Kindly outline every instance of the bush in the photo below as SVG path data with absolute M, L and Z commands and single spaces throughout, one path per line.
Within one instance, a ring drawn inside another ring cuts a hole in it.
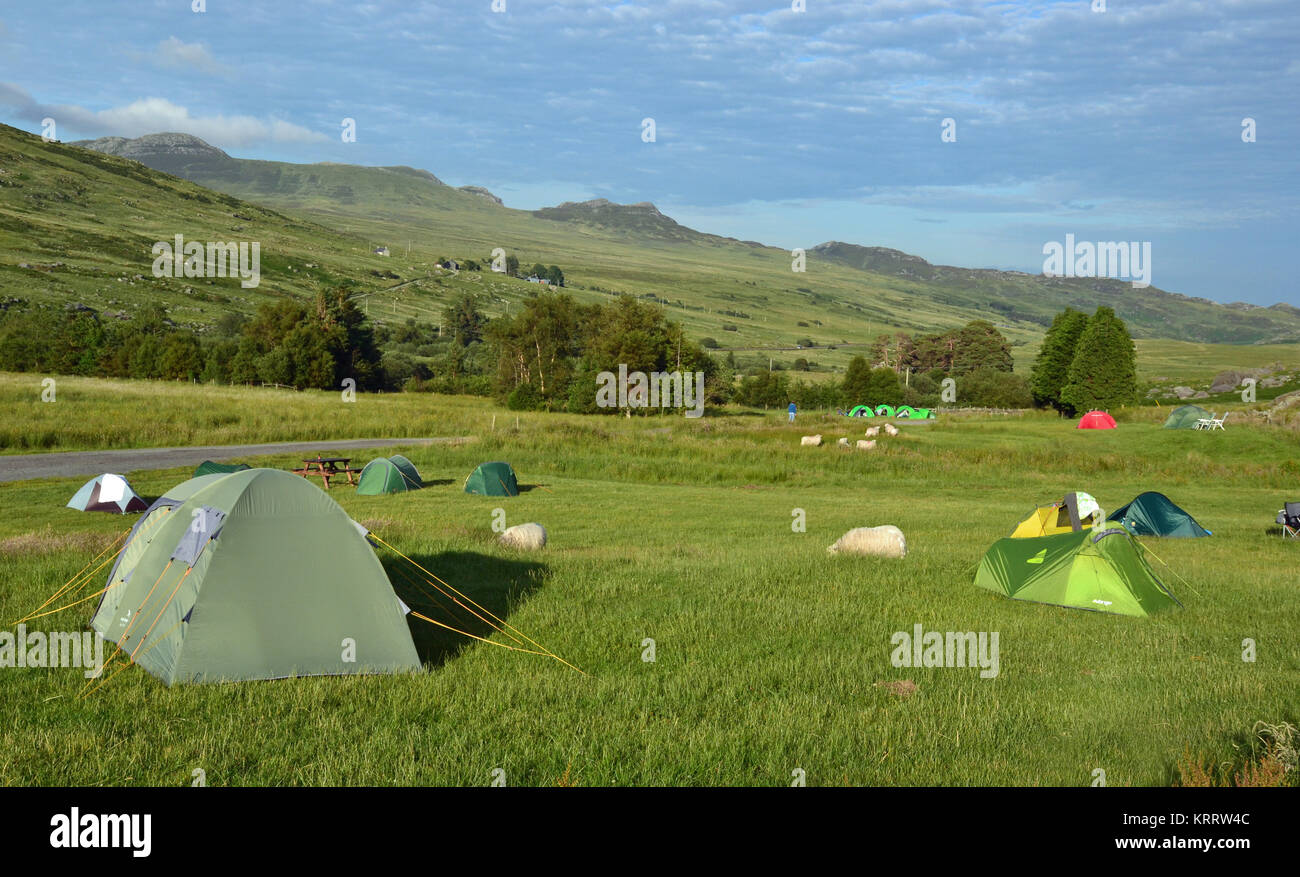
M 1013 408 L 1027 408 L 1032 406 L 1033 400 L 1028 381 L 1022 376 L 992 368 L 983 368 L 957 378 L 957 404 L 968 407 Z

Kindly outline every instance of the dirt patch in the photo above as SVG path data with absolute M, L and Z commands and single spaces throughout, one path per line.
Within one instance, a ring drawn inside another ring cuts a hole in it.
M 917 684 L 910 680 L 897 680 L 887 682 L 881 681 L 874 684 L 878 687 L 882 687 L 891 693 L 904 698 L 909 696 L 918 690 Z

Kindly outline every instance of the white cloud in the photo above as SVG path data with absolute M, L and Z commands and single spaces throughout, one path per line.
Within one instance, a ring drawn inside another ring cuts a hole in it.
M 109 135 L 136 137 L 151 133 L 176 132 L 194 135 L 219 148 L 243 147 L 263 143 L 290 143 L 325 142 L 331 139 L 324 134 L 277 118 L 261 118 L 245 115 L 228 116 L 224 115 L 195 116 L 185 107 L 159 97 L 140 98 L 126 105 L 99 110 L 91 110 L 75 105 L 49 105 L 39 103 L 19 87 L 8 83 L 0 83 L 0 105 L 12 107 L 21 118 L 36 122 L 46 117 L 53 117 L 61 128 L 96 137 Z
M 153 53 L 153 59 L 159 66 L 170 69 L 186 69 L 215 74 L 225 74 L 229 72 L 226 66 L 218 63 L 206 46 L 200 43 L 186 43 L 173 35 L 159 42 Z

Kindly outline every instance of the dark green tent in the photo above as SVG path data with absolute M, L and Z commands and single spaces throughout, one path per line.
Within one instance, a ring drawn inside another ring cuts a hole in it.
M 1165 422 L 1162 428 L 1171 429 L 1194 429 L 1199 419 L 1212 417 L 1211 413 L 1198 406 L 1188 404 L 1174 409 Z
M 249 465 L 241 463 L 229 464 L 224 464 L 207 460 L 200 464 L 194 471 L 193 477 L 196 478 L 212 474 L 226 474 L 251 469 Z
M 1144 616 L 1180 605 L 1158 580 L 1140 553 L 1141 549 L 1132 535 L 1121 527 L 1102 530 L 1087 530 L 1033 538 L 1004 538 L 994 543 L 981 562 L 975 580 L 975 585 L 1016 599 L 1132 616 Z
M 1129 503 L 1114 512 L 1110 517 L 1111 522 L 1120 522 L 1137 535 L 1169 537 L 1200 537 L 1212 534 L 1200 526 L 1193 517 L 1162 494 L 1157 492 L 1144 492 Z
M 498 461 L 480 464 L 467 478 L 464 489 L 465 493 L 493 496 L 517 496 L 519 492 L 516 476 L 509 463 Z
M 179 506 L 149 521 L 133 538 L 110 577 L 109 589 L 90 626 L 165 684 L 283 678 L 293 676 L 412 672 L 421 667 L 402 606 L 363 531 L 325 492 L 290 472 L 252 468 L 200 484 Z
M 399 454 L 390 456 L 390 460 L 398 469 L 401 473 L 408 489 L 417 489 L 423 486 L 423 482 L 420 474 L 413 463 L 407 458 Z
M 389 458 L 381 458 L 373 460 L 364 467 L 359 479 L 357 493 L 363 495 L 375 495 L 419 489 L 423 486 L 422 480 L 414 465 L 406 458 L 400 455 L 395 455 Z

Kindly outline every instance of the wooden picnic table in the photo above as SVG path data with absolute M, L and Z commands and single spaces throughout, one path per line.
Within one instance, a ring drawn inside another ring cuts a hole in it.
M 321 477 L 327 491 L 330 486 L 330 480 L 341 475 L 346 475 L 349 485 L 356 484 L 353 475 L 360 471 L 349 466 L 351 458 L 337 457 L 324 458 L 318 455 L 317 458 L 303 459 L 304 467 L 292 470 L 306 478 L 315 477 Z

